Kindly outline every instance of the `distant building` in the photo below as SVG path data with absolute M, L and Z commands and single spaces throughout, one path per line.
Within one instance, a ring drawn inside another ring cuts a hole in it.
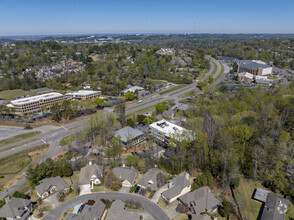
M 246 72 L 242 72 L 238 74 L 238 78 L 240 82 L 245 83 L 252 83 L 254 76 L 253 74 Z
M 179 201 L 189 207 L 191 213 L 194 214 L 199 214 L 204 211 L 209 212 L 207 213 L 212 213 L 218 210 L 218 205 L 222 202 L 215 194 L 211 193 L 211 190 L 207 187 L 203 187 L 189 193 L 187 193 L 182 196 L 178 198 Z
M 68 193 L 70 188 L 68 184 L 59 176 L 55 177 L 54 177 L 43 179 L 44 180 L 40 181 L 40 184 L 35 187 L 36 189 L 37 194 L 42 198 L 45 198 L 56 192 L 67 193 Z
M 67 92 L 66 94 L 66 97 L 69 99 L 83 100 L 88 99 L 93 99 L 100 96 L 101 95 L 101 91 L 97 91 L 83 90 L 80 90 L 78 91 Z
M 255 76 L 254 79 L 255 77 L 255 81 L 257 84 L 270 85 L 272 82 L 272 80 L 270 80 L 266 77 L 268 76 Z
M 156 54 L 166 56 L 173 56 L 175 52 L 176 51 L 172 48 L 163 48 L 159 49 L 156 53 Z
M 166 143 L 167 143 L 169 138 L 174 138 L 179 141 L 181 141 L 187 139 L 191 139 L 192 137 L 191 132 L 190 132 L 184 128 L 172 123 L 165 120 L 160 120 L 149 125 L 149 130 L 152 135 L 158 139 Z
M 53 93 L 50 93 L 34 96 L 17 99 L 10 102 L 11 103 L 6 106 L 14 109 L 15 113 L 15 115 L 27 115 L 32 113 L 39 112 L 42 110 L 42 106 L 44 106 L 48 108 L 54 103 L 59 103 L 66 98 L 62 94 L 54 92 L 51 92 Z
M 123 91 L 124 95 L 126 92 L 132 92 L 133 93 L 137 91 L 140 92 L 138 91 L 142 91 L 146 90 L 142 87 L 136 86 L 128 86 L 128 88 L 124 90 Z
M 79 183 L 82 185 L 88 186 L 92 188 L 94 184 L 101 184 L 103 180 L 104 172 L 104 167 L 96 164 L 92 164 L 92 162 L 90 162 L 89 165 L 85 166 L 86 167 L 81 168 L 80 172 Z
M 237 73 L 244 72 L 248 72 L 254 75 L 264 76 L 265 75 L 272 75 L 273 71 L 273 66 L 265 64 L 265 63 L 261 61 L 251 60 L 241 60 L 237 62 L 237 68 L 238 66 Z
M 134 184 L 138 171 L 133 167 L 114 167 L 113 170 L 114 174 L 120 179 L 122 180 L 122 186 L 125 187 L 130 187 Z
M 120 138 L 120 141 L 126 146 L 132 146 L 137 144 L 143 141 L 145 137 L 144 134 L 144 133 L 137 129 L 135 129 L 131 127 L 128 126 L 118 130 L 114 133 L 114 137 L 119 138 Z
M 189 181 L 189 180 L 182 176 L 174 176 L 168 183 L 169 189 L 165 191 L 161 194 L 164 199 L 169 203 L 171 203 L 181 196 L 191 191 L 191 185 Z
M 11 199 L 7 199 L 6 202 L 6 203 L 0 210 L 0 216 L 7 220 L 12 219 L 26 220 L 29 219 L 31 211 L 32 211 L 33 207 L 32 201 L 27 199 L 18 198 L 12 197 Z
M 284 220 L 285 216 L 286 213 L 289 207 L 289 200 L 282 198 L 271 193 L 268 193 L 266 201 L 264 205 L 264 206 L 260 220 Z

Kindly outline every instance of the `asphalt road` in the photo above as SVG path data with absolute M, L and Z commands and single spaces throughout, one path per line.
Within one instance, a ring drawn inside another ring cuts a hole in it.
M 106 193 L 96 193 L 79 196 L 65 202 L 49 212 L 43 219 L 44 220 L 55 220 L 59 218 L 64 212 L 73 207 L 76 205 L 83 203 L 89 200 L 99 200 L 103 199 L 114 200 L 120 199 L 124 202 L 129 201 L 133 201 L 139 203 L 145 211 L 149 213 L 155 220 L 169 220 L 169 219 L 165 212 L 158 206 L 150 200 L 141 196 L 135 195 L 136 194 L 120 193 L 112 192 L 108 192 Z

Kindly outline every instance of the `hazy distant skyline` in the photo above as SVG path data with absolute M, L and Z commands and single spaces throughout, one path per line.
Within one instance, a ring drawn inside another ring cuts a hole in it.
M 237 1 L 229 0 L 225 1 L 213 0 L 208 1 L 190 0 L 183 0 L 179 1 L 171 0 L 107 0 L 36 0 L 0 0 L 0 36 L 27 35 L 91 34 L 114 33 L 132 34 L 139 33 L 294 33 L 294 0 L 289 0 L 271 1 L 273 0 Z

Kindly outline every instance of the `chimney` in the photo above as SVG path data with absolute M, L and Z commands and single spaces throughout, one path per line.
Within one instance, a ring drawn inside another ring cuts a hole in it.
M 5 201 L 7 204 L 10 200 L 10 197 L 8 196 L 6 198 L 5 196 Z

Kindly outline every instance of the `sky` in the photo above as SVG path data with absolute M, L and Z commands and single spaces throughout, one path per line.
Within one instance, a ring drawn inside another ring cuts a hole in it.
M 92 34 L 115 33 L 124 34 L 147 33 L 294 33 L 294 0 L 180 0 L 0 0 L 0 36 L 29 35 L 49 35 L 72 34 Z

